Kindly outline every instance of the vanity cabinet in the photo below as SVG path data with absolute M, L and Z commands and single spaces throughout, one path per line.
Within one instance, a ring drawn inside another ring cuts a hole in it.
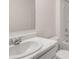
M 55 45 L 50 49 L 44 53 L 42 54 L 40 54 L 42 55 L 33 59 L 54 59 L 56 55 L 56 52 L 58 48 L 58 44 Z

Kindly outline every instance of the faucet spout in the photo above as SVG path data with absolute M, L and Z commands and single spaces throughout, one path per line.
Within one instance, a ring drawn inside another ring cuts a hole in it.
M 20 44 L 21 40 L 21 38 L 15 38 L 14 43 L 14 45 L 16 45 Z

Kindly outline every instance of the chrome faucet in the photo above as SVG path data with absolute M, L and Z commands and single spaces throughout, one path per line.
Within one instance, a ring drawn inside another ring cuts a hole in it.
M 13 41 L 13 45 L 17 45 L 20 44 L 21 40 L 22 42 L 21 37 L 17 38 L 16 37 Z
M 14 38 L 9 40 L 9 45 L 16 45 L 21 44 L 19 43 L 23 40 L 22 39 L 21 37 L 17 38 Z

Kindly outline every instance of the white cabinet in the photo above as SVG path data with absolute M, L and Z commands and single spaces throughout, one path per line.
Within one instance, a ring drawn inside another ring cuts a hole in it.
M 47 51 L 38 57 L 33 59 L 52 59 L 56 56 L 56 52 L 58 48 L 58 44 L 56 44 L 56 45 L 52 47 L 53 48 Z

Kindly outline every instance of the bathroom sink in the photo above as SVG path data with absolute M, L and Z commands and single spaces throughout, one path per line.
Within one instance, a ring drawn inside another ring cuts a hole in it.
M 13 46 L 9 48 L 9 53 L 10 59 L 16 58 L 20 58 L 31 55 L 32 54 L 39 50 L 41 48 L 41 44 L 39 42 L 33 41 L 28 41 L 24 42 L 20 44 Z

